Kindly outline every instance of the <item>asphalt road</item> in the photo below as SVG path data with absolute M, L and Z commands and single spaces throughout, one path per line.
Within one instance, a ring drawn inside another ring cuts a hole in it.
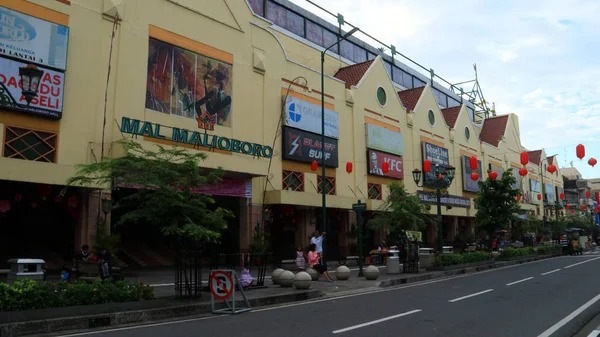
M 91 335 L 101 337 L 197 336 L 292 337 L 340 336 L 344 337 L 409 336 L 427 337 L 432 336 L 456 337 L 477 336 L 491 337 L 495 336 L 546 337 L 573 336 L 600 312 L 600 254 L 575 257 L 563 257 L 456 277 L 443 279 L 365 294 L 359 294 L 267 308 L 261 308 L 235 316 L 212 316 L 176 322 L 166 322 L 143 326 L 119 328 L 105 331 L 85 332 L 69 336 L 80 336 Z

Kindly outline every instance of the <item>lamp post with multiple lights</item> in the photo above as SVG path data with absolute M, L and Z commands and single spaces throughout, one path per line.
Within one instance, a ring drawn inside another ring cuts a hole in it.
M 34 98 L 38 95 L 39 85 L 44 72 L 31 63 L 27 65 L 19 68 L 20 84 L 22 96 L 26 99 L 27 104 L 18 103 L 17 99 L 11 95 L 9 90 L 4 83 L 0 82 L 0 106 L 9 108 L 20 109 L 27 109 Z

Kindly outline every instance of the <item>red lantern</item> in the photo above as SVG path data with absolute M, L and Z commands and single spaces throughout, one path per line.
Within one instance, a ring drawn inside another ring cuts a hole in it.
M 521 196 L 519 193 L 516 197 L 517 201 L 520 201 L 521 200 Z
M 346 165 L 346 171 L 347 173 L 351 173 L 353 169 L 353 164 L 351 162 L 347 162 Z
M 555 165 L 552 164 L 547 167 L 547 171 L 552 174 L 556 172 L 557 169 Z
M 579 159 L 581 159 L 585 157 L 585 149 L 584 145 L 580 144 L 576 146 L 576 154 Z
M 522 152 L 520 155 L 520 160 L 521 164 L 525 166 L 526 165 L 529 163 L 528 152 Z
M 496 180 L 498 176 L 497 172 L 493 171 L 489 172 L 489 178 L 493 180 Z
M 574 214 L 574 210 L 571 210 L 571 213 Z
M 317 161 L 313 161 L 311 164 L 311 169 L 312 171 L 316 171 L 318 167 L 318 165 Z
M 541 194 L 537 194 L 537 198 L 538 200 L 542 200 L 542 195 Z
M 562 200 L 564 200 L 565 196 L 564 193 L 561 192 L 559 195 L 559 198 Z
M 586 198 L 590 198 L 591 194 L 592 193 L 588 190 L 585 192 Z
M 581 208 L 582 211 L 585 211 L 586 209 L 586 205 L 582 205 Z
M 477 158 L 475 156 L 471 156 L 469 160 L 469 162 L 471 170 L 476 170 L 477 168 Z
M 595 158 L 591 158 L 588 160 L 588 164 L 593 167 L 597 164 L 597 160 Z
M 528 170 L 525 168 L 520 168 L 519 171 L 519 175 L 523 177 L 524 176 L 528 174 Z
M 568 204 L 564 207 L 567 209 L 571 208 L 570 207 L 570 205 Z
M 438 174 L 437 178 L 440 180 L 443 178 L 442 174 Z
M 431 171 L 431 161 L 429 160 L 424 160 L 423 163 L 423 170 L 426 174 L 427 173 Z
M 389 162 L 384 162 L 382 165 L 382 171 L 385 175 L 386 174 L 389 172 Z
M 471 180 L 475 181 L 479 180 L 479 174 L 476 172 L 472 172 L 470 176 L 471 178 Z

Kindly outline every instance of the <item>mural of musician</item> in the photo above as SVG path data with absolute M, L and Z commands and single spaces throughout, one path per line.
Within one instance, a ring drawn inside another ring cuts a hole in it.
M 232 81 L 231 82 L 232 65 L 150 38 L 148 64 L 146 102 L 146 108 L 154 111 L 196 119 L 210 119 L 210 122 L 220 126 L 231 127 Z

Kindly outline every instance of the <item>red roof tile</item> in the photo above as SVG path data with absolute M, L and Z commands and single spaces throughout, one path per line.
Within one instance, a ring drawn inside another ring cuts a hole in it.
M 528 151 L 529 162 L 533 163 L 534 164 L 539 165 L 540 163 L 541 158 L 542 150 L 536 150 L 534 151 Z
M 503 136 L 504 136 L 508 120 L 509 115 L 504 115 L 485 119 L 483 125 L 482 130 L 480 136 L 480 140 L 489 144 L 497 147 Z
M 373 63 L 374 59 L 360 63 L 349 66 L 343 67 L 338 70 L 334 76 L 335 77 L 345 82 L 346 84 L 346 88 L 350 88 L 358 84 L 364 75 L 371 65 Z
M 423 86 L 424 87 L 419 87 L 411 89 L 403 90 L 398 92 L 399 97 L 407 111 L 413 111 L 425 87 Z
M 441 111 L 446 123 L 450 128 L 454 128 L 455 125 L 459 115 L 461 108 L 461 106 L 455 106 L 457 107 L 453 107 L 442 109 Z

